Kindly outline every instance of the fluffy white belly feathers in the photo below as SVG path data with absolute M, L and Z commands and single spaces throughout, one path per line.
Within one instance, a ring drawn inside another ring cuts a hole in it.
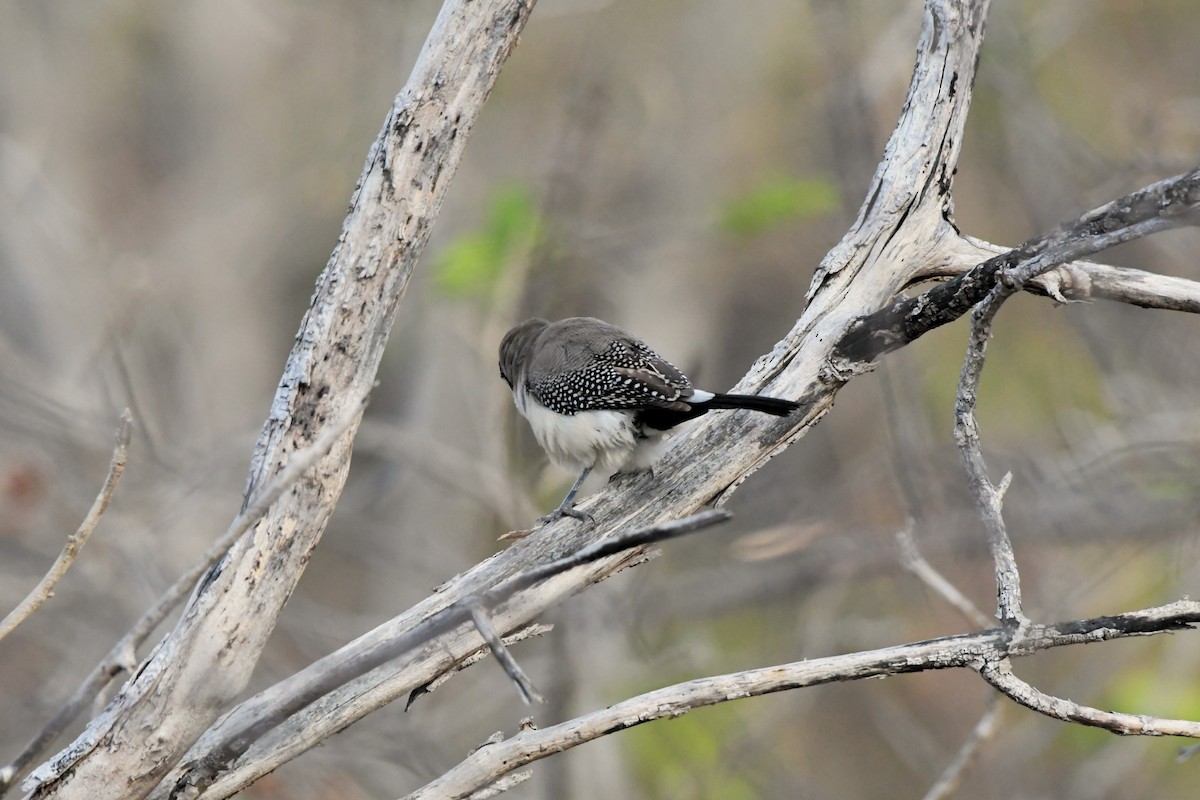
M 517 407 L 527 419 L 538 442 L 555 465 L 568 471 L 577 472 L 586 467 L 592 467 L 598 474 L 609 475 L 618 472 L 645 469 L 657 459 L 665 443 L 662 433 L 639 431 L 632 415 L 625 411 L 605 410 L 582 411 L 568 416 L 551 411 L 529 397 L 523 407 L 518 401 Z

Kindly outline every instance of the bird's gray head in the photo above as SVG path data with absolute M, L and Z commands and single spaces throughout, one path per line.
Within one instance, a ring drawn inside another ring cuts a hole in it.
M 550 324 L 546 319 L 532 318 L 520 323 L 511 329 L 503 338 L 499 348 L 499 362 L 500 374 L 512 389 L 521 372 L 528 364 L 531 349 L 536 339 Z

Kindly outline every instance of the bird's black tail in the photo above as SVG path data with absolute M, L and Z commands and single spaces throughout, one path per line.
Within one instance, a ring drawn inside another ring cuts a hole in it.
M 690 398 L 686 401 L 687 405 L 682 409 L 675 408 L 649 407 L 640 410 L 637 415 L 637 423 L 642 426 L 657 430 L 668 430 L 682 423 L 703 415 L 712 410 L 725 409 L 744 409 L 767 413 L 777 416 L 786 416 L 799 408 L 800 404 L 794 401 L 755 395 L 716 394 L 709 399 L 701 402 L 696 402 Z
M 715 394 L 712 399 L 703 404 L 708 409 L 746 409 L 766 413 L 777 416 L 786 416 L 798 409 L 800 404 L 794 401 L 770 397 L 751 395 L 725 394 Z

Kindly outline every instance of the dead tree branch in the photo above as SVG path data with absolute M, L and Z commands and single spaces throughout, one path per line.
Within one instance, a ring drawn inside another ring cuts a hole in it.
M 985 297 L 972 309 L 969 339 L 958 386 L 955 413 L 955 438 L 982 518 L 987 528 L 996 574 L 999 620 L 1015 627 L 1014 642 L 1018 642 L 1031 623 L 1022 611 L 1019 571 L 1002 513 L 1003 496 L 1013 476 L 1006 474 L 998 487 L 991 483 L 983 456 L 975 410 L 979 384 L 995 317 L 1003 303 L 1033 279 L 1061 263 L 1062 250 L 1093 247 L 1098 249 L 1181 224 L 1195 224 L 1200 218 L 1200 168 L 1181 176 L 1159 183 L 1096 210 L 1042 238 L 1031 257 L 998 266 Z M 1043 714 L 1124 734 L 1200 736 L 1200 723 L 1159 719 L 1101 711 L 1045 694 L 1015 676 L 1007 659 L 986 662 L 978 672 L 993 686 L 1017 702 Z
M 1157 717 L 1100 710 L 1046 694 L 1015 676 L 1007 659 L 989 661 L 979 671 L 980 675 L 999 691 L 1021 705 L 1050 717 L 1103 729 L 1119 735 L 1176 736 L 1200 737 L 1200 721 L 1163 719 Z
M 856 321 L 837 348 L 835 359 L 867 364 L 882 355 L 909 344 L 929 331 L 955 320 L 984 300 L 1002 275 L 1026 270 L 1031 274 L 1022 283 L 1055 267 L 1128 241 L 1171 228 L 1197 224 L 1200 201 L 1200 168 L 1154 184 L 1084 214 L 1050 233 L 1037 236 L 1019 247 L 989 259 L 960 276 L 914 297 L 901 300 Z
M 343 648 L 341 658 L 328 657 L 316 663 L 323 668 L 306 670 L 312 673 L 306 682 L 289 684 L 284 694 L 282 684 L 251 699 L 216 726 L 193 750 L 206 753 L 203 757 L 187 763 L 171 774 L 172 796 L 184 790 L 204 790 L 259 739 L 323 697 L 387 663 L 407 655 L 424 652 L 436 637 L 457 630 L 469 635 L 480 609 L 487 612 L 490 630 L 514 630 L 498 613 L 520 593 L 541 583 L 617 555 L 627 561 L 631 551 L 692 533 L 729 519 L 728 511 L 711 510 L 680 520 L 611 537 L 565 557 L 521 572 L 495 587 L 452 604 L 413 628 L 386 638 L 371 638 L 350 652 Z M 204 797 L 226 797 L 218 785 Z M 532 688 L 526 679 L 515 679 L 525 692 Z M 480 635 L 486 640 L 486 633 L 474 636 L 475 650 L 479 647 Z M 495 617 L 503 620 L 498 626 L 494 622 Z
M 530 779 L 533 774 L 531 770 L 515 773 L 511 773 L 500 780 L 471 794 L 468 800 L 488 800 L 501 794 Z
M 1200 282 L 1131 268 L 1086 261 L 1069 261 L 1030 281 L 1025 290 L 1059 299 L 1083 302 L 1101 299 L 1151 309 L 1200 313 Z M 913 281 L 959 277 L 992 257 L 1006 253 L 1009 249 L 965 235 L 946 240 L 938 255 Z
M 546 701 L 504 644 L 500 636 L 492 623 L 487 610 L 482 603 L 476 602 L 468 605 L 468 609 L 473 624 L 493 655 L 514 684 L 523 702 L 528 705 L 535 702 L 542 703 Z
M 676 717 L 693 709 L 737 699 L 833 682 L 952 668 L 980 669 L 1011 656 L 1023 656 L 1053 647 L 1189 628 L 1200 621 L 1200 602 L 1184 600 L 1166 606 L 1120 615 L 1049 626 L 1032 626 L 1028 637 L 1010 650 L 1011 631 L 1005 628 L 832 657 L 815 659 L 694 680 L 652 691 L 557 725 L 517 733 L 512 738 L 482 747 L 454 768 L 408 796 L 404 800 L 428 800 L 464 797 L 526 764 L 608 734 L 659 719 Z M 1139 717 L 1140 727 L 1119 732 L 1152 735 L 1200 736 L 1200 723 Z
M 998 292 L 989 295 L 990 302 L 981 303 L 972 313 L 971 327 L 967 352 L 963 364 L 956 397 L 954 435 L 981 516 L 987 529 L 989 543 L 994 563 L 997 587 L 997 615 L 1001 622 L 1017 626 L 1017 636 L 1029 623 L 1023 612 L 1018 567 L 1002 514 L 1003 499 L 1012 478 L 1011 472 L 1005 475 L 998 486 L 990 481 L 982 454 L 975 410 L 979 383 L 985 359 L 987 343 L 991 335 L 991 322 L 1005 295 Z

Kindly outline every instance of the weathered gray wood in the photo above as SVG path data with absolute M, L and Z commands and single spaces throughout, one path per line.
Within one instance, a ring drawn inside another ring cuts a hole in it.
M 480 109 L 530 13 L 532 0 L 447 0 L 407 82 L 369 153 L 338 242 L 303 320 L 254 455 L 246 492 L 247 501 L 345 409 L 360 404 L 372 385 L 397 308 Z M 304 478 L 272 505 L 264 518 L 199 582 L 178 624 L 109 706 L 68 749 L 35 772 L 25 784 L 41 797 L 135 798 L 145 796 L 245 686 L 279 612 L 295 586 L 341 492 L 349 466 L 354 424 Z
M 1072 261 L 1034 279 L 1029 290 L 1070 301 L 1108 300 L 1154 309 L 1200 313 L 1200 282 L 1136 269 L 1086 261 Z M 931 262 L 922 278 L 956 277 L 968 271 L 981 262 L 1005 252 L 1006 248 L 964 235 L 957 235 L 944 241 L 936 262 Z

